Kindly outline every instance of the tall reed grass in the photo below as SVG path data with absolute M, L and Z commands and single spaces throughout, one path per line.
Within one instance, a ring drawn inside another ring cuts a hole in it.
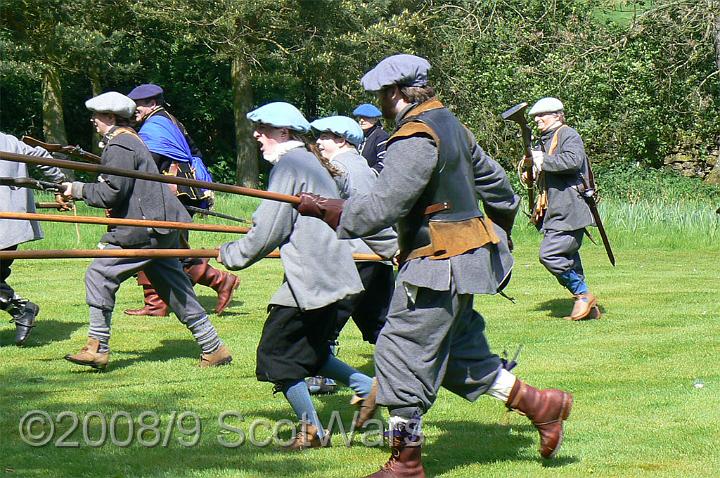
M 673 201 L 665 198 L 632 200 L 604 199 L 599 203 L 599 210 L 609 236 L 613 245 L 628 247 L 681 248 L 691 241 L 694 245 L 709 246 L 717 244 L 720 233 L 720 216 L 714 212 L 719 204 L 687 199 Z M 44 240 L 28 244 L 23 247 L 35 249 L 95 248 L 104 231 L 104 226 L 78 225 L 79 239 L 74 225 L 43 222 L 42 227 L 46 236 Z M 259 203 L 258 199 L 218 193 L 214 210 L 251 220 L 252 214 Z M 215 247 L 224 242 L 236 239 L 236 235 L 219 233 L 191 232 L 191 244 L 195 247 Z M 513 234 L 516 244 L 520 241 L 539 242 L 539 235 L 521 212 L 517 218 Z M 102 210 L 78 203 L 78 214 L 102 216 Z M 194 220 L 200 222 L 239 225 L 232 221 L 211 217 L 204 218 L 196 216 Z M 590 231 L 599 242 L 599 235 L 591 227 Z M 38 200 L 50 200 L 51 198 L 38 195 Z M 64 212 L 59 214 L 69 215 L 73 213 Z

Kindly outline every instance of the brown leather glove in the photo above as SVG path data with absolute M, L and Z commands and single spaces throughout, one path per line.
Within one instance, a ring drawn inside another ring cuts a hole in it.
M 300 199 L 300 204 L 296 206 L 298 211 L 302 215 L 320 218 L 325 222 L 333 229 L 337 229 L 343 209 L 345 200 L 341 199 L 326 198 L 315 194 L 303 192 L 298 195 Z

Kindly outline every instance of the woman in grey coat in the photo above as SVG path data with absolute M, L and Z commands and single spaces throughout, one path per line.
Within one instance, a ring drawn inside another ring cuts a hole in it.
M 12 260 L 0 260 L 0 309 L 4 310 L 11 316 L 16 328 L 15 343 L 22 346 L 29 336 L 39 311 L 39 306 L 32 302 L 19 296 L 7 282 L 11 269 Z M 20 244 L 44 238 L 38 221 L 23 221 L 7 219 L 0 219 L 0 250 L 16 250 Z M 15 188 L 8 186 L 0 186 L 0 212 L 35 212 L 33 190 L 26 188 Z M 38 147 L 30 147 L 11 135 L 0 133 L 0 151 L 42 157 L 52 157 L 45 149 Z M 28 169 L 25 163 L 0 160 L 0 177 L 15 178 L 29 177 Z M 56 183 L 64 181 L 66 176 L 57 168 L 46 166 L 36 166 L 47 180 Z M 58 194 L 57 199 L 62 203 L 62 199 Z
M 351 387 L 360 398 L 368 397 L 373 380 L 332 356 L 327 340 L 334 328 L 337 303 L 348 296 L 361 292 L 363 287 L 353 262 L 349 241 L 339 241 L 334 232 L 318 219 L 300 216 L 291 204 L 264 199 L 253 215 L 251 230 L 241 239 L 221 245 L 219 259 L 230 271 L 249 267 L 279 246 L 285 279 L 270 300 L 267 317 L 257 351 L 256 375 L 258 380 L 274 383 L 276 391 L 281 391 L 293 408 L 301 424 L 301 429 L 287 450 L 298 450 L 327 446 L 329 433 L 323 429 L 304 381 L 304 377 L 320 375 L 334 379 Z M 332 197 L 338 197 L 337 188 L 331 176 L 315 155 L 308 150 L 301 135 L 310 131 L 310 124 L 294 106 L 283 102 L 274 102 L 250 112 L 247 116 L 255 125 L 254 137 L 260 144 L 264 159 L 273 164 L 268 183 L 268 191 L 292 195 L 305 191 L 320 191 Z

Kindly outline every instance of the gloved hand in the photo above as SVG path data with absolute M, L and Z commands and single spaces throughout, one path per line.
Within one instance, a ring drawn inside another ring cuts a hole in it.
M 533 164 L 535 168 L 538 172 L 542 171 L 542 168 L 544 160 L 544 152 L 540 151 L 532 151 L 532 158 Z
M 326 198 L 312 193 L 301 192 L 298 196 L 300 199 L 300 204 L 295 207 L 301 215 L 320 218 L 325 222 L 333 229 L 337 229 L 342 213 L 345 200 L 341 199 Z

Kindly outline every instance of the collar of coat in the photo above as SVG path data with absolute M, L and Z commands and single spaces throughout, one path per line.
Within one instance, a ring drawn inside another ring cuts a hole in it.
M 403 119 L 419 115 L 424 112 L 430 110 L 444 108 L 444 105 L 436 98 L 438 97 L 434 97 L 424 102 L 419 104 L 414 104 L 403 110 L 400 114 L 398 118 L 398 122 Z

